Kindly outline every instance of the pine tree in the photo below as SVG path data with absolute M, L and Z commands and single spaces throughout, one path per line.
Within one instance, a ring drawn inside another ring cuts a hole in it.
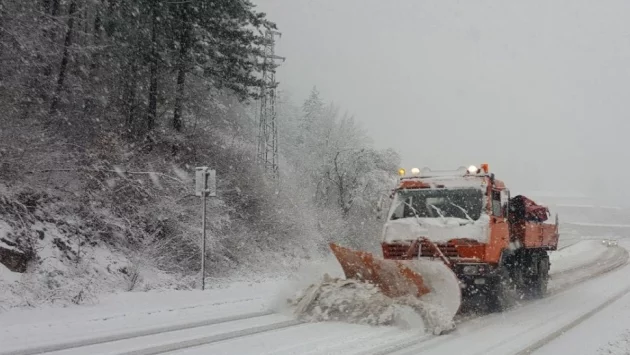
M 185 94 L 186 76 L 192 69 L 219 89 L 226 89 L 242 100 L 257 97 L 262 82 L 258 75 L 265 67 L 261 59 L 263 53 L 261 48 L 265 40 L 263 34 L 265 30 L 277 28 L 275 24 L 265 19 L 265 14 L 254 11 L 254 5 L 248 0 L 243 1 L 221 0 L 210 2 L 192 3 L 184 2 L 175 4 L 172 10 L 173 32 L 177 50 L 176 56 L 177 88 L 172 126 L 177 130 L 182 130 L 182 118 Z
M 312 131 L 314 125 L 317 120 L 321 118 L 324 110 L 324 104 L 316 87 L 314 86 L 311 91 L 310 95 L 305 101 L 302 107 L 303 113 L 303 117 L 301 121 L 301 128 L 304 132 L 308 132 Z

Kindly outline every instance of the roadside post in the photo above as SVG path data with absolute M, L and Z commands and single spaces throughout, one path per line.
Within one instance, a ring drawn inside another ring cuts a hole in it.
M 216 197 L 216 171 L 208 168 L 209 167 L 196 167 L 195 182 L 195 195 L 201 197 L 202 201 L 202 230 L 201 253 L 201 289 L 205 291 L 205 270 L 206 248 L 206 197 Z

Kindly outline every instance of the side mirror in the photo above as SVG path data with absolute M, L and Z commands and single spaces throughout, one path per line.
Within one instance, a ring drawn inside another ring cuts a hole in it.
M 558 234 L 559 234 L 559 218 L 557 212 L 555 215 L 555 233 Z
M 376 218 L 379 220 L 385 219 L 387 218 L 386 214 L 387 214 L 389 210 L 388 208 L 389 202 L 385 199 L 386 195 L 381 195 L 376 205 Z M 391 199 L 394 196 L 390 196 Z

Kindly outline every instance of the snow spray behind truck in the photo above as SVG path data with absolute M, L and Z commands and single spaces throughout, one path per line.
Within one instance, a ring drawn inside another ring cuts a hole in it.
M 508 187 L 489 172 L 488 164 L 482 164 L 480 168 L 473 166 L 452 171 L 434 171 L 414 168 L 409 175 L 403 168 L 399 171 L 400 179 L 391 196 L 393 201 L 384 226 L 382 246 L 383 259 L 366 252 L 352 250 L 332 243 L 330 247 L 341 265 L 347 279 L 358 280 L 376 285 L 382 293 L 391 298 L 412 296 L 438 302 L 452 318 L 464 305 L 476 307 L 482 306 L 492 311 L 502 311 L 515 297 L 540 298 L 546 293 L 550 265 L 548 251 L 557 249 L 559 236 L 557 214 L 554 224 L 546 223 L 550 210 L 521 195 L 511 197 Z

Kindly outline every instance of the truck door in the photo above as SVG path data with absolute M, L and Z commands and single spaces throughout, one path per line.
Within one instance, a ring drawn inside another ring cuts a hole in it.
M 507 222 L 506 217 L 504 214 L 502 199 L 502 191 L 497 189 L 492 189 L 491 194 L 491 205 L 490 228 L 490 241 L 486 250 L 486 261 L 491 262 L 496 262 L 500 259 L 502 250 L 506 248 L 509 242 L 509 226 Z

